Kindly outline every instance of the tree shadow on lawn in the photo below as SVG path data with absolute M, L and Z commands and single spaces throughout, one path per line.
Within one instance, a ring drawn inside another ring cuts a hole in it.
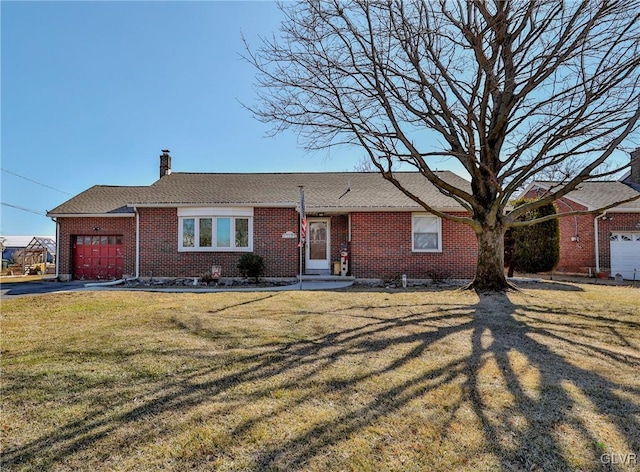
M 595 334 L 592 325 L 579 322 L 585 314 L 563 313 L 553 320 L 545 307 L 513 304 L 507 295 L 480 296 L 476 305 L 398 305 L 398 316 L 376 315 L 377 306 L 345 307 L 335 311 L 344 316 L 360 318 L 361 324 L 299 341 L 284 343 L 247 354 L 236 354 L 232 366 L 219 363 L 154 387 L 141 405 L 126 409 L 126 401 L 112 406 L 126 410 L 113 418 L 103 411 L 63 426 L 29 443 L 4 452 L 3 466 L 9 468 L 35 462 L 41 454 L 53 450 L 58 464 L 76 453 L 88 450 L 123 426 L 177 412 L 184 413 L 210 402 L 223 404 L 208 421 L 215 427 L 216 416 L 237 415 L 224 433 L 229 442 L 206 441 L 186 454 L 188 465 L 206 467 L 209 460 L 232 464 L 239 452 L 234 447 L 254 449 L 246 455 L 243 470 L 295 470 L 370 466 L 382 470 L 473 470 L 483 464 L 486 470 L 629 470 L 635 465 L 602 462 L 602 453 L 612 453 L 629 459 L 640 451 L 640 389 L 627 383 L 615 381 L 576 363 L 577 357 L 598 358 L 615 368 L 627 371 L 640 363 L 638 351 L 630 352 L 628 340 L 620 351 L 610 344 L 605 347 L 585 341 Z M 287 421 L 319 408 L 324 414 L 309 419 L 310 423 L 287 428 Z M 171 440 L 171 430 L 149 439 L 132 432 L 128 443 L 144 445 L 146 441 Z M 601 319 L 604 331 L 613 326 L 636 329 L 635 323 Z M 344 451 L 356 454 L 358 439 L 370 448 L 351 460 Z M 277 435 L 251 440 L 258 430 L 268 428 Z M 207 337 L 201 326 L 191 332 L 187 322 L 178 326 L 191 334 Z M 404 459 L 394 456 L 394 448 L 403 448 Z M 446 452 L 445 464 L 437 456 Z
M 469 389 L 475 413 L 481 420 L 489 446 L 500 459 L 503 470 L 521 469 L 526 470 L 573 470 L 577 469 L 598 470 L 609 469 L 611 454 L 635 469 L 635 457 L 640 449 L 639 389 L 607 378 L 577 363 L 579 358 L 575 353 L 600 360 L 608 364 L 611 370 L 637 368 L 640 358 L 638 350 L 631 354 L 597 346 L 597 333 L 591 332 L 594 326 L 580 323 L 579 318 L 604 319 L 576 313 L 558 313 L 558 320 L 550 321 L 544 317 L 550 313 L 541 307 L 513 305 L 506 296 L 502 301 L 505 310 L 498 312 L 483 307 L 486 298 L 481 300 L 476 310 L 473 340 L 473 353 L 469 360 Z M 495 362 L 508 392 L 514 397 L 510 406 L 495 417 L 495 410 L 486 407 L 491 403 L 490 394 L 479 375 L 486 362 Z M 523 385 L 520 373 L 514 367 L 515 359 L 522 356 L 538 371 L 537 392 Z M 616 435 L 618 440 L 617 447 L 626 446 L 625 450 L 609 450 L 607 444 Z M 512 446 L 505 446 L 505 437 L 511 434 L 514 438 Z M 585 465 L 578 467 L 577 463 L 585 459 L 582 455 L 590 456 Z M 584 447 L 571 450 L 576 441 L 583 443 Z M 491 337 L 489 342 L 483 342 L 483 335 L 489 333 Z M 517 427 L 518 419 L 524 420 L 525 428 Z M 563 354 L 570 351 L 575 352 L 571 359 Z M 591 407 L 586 416 L 579 410 Z M 619 320 L 603 319 L 615 325 Z

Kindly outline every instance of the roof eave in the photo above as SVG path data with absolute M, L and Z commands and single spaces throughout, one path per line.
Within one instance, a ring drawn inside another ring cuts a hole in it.
M 347 213 L 370 212 L 428 212 L 425 208 L 418 206 L 401 206 L 395 207 L 389 206 L 385 207 L 375 206 L 368 207 L 362 206 L 349 206 L 341 207 L 319 206 L 317 207 L 305 205 L 306 213 Z M 442 212 L 467 212 L 463 207 L 434 207 L 434 210 Z
M 579 189 L 575 189 L 570 192 L 562 197 L 560 197 L 571 201 L 585 207 L 588 211 L 592 211 L 597 210 L 597 207 L 590 204 L 584 201 L 579 198 L 575 198 L 575 196 L 570 194 L 574 192 L 579 191 Z M 520 194 L 523 196 L 531 190 L 535 189 L 537 187 L 548 191 L 551 187 L 551 185 L 534 181 L 528 185 L 526 189 Z
M 48 212 L 46 216 L 50 218 L 63 218 L 72 217 L 76 218 L 81 217 L 98 217 L 102 218 L 107 217 L 107 218 L 120 217 L 134 217 L 136 213 L 73 213 L 50 213 Z
M 262 203 L 258 202 L 153 202 L 151 203 L 129 203 L 125 206 L 132 208 L 179 208 L 202 207 L 247 207 L 270 208 L 276 207 L 279 208 L 295 208 L 297 203 L 289 202 Z
M 632 208 L 618 207 L 614 207 L 603 211 L 607 213 L 640 213 L 640 208 Z
M 227 202 L 223 203 L 202 202 L 198 203 L 131 203 L 126 206 L 133 208 L 187 208 L 212 206 L 219 207 L 242 207 L 265 208 L 295 208 L 297 211 L 300 204 L 291 202 L 277 202 L 273 203 L 265 202 L 260 203 L 246 202 Z M 423 207 L 417 206 L 327 206 L 315 206 L 307 204 L 305 208 L 307 213 L 342 213 L 365 212 L 422 212 L 426 211 Z M 465 212 L 466 210 L 461 207 L 436 207 L 435 210 L 445 212 Z

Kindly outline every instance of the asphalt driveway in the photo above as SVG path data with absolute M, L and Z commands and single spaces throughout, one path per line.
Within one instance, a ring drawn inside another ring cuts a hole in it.
M 84 289 L 84 284 L 87 282 L 81 281 L 60 282 L 54 281 L 43 281 L 13 282 L 9 281 L 0 283 L 0 296 L 4 299 L 19 296 L 60 292 L 70 291 Z

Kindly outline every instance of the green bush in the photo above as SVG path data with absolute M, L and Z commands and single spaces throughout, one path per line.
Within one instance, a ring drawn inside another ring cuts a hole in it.
M 265 268 L 265 264 L 263 258 L 259 255 L 252 253 L 244 253 L 241 257 L 238 263 L 237 267 L 243 277 L 250 277 L 254 278 L 258 283 L 259 277 L 263 275 Z
M 505 261 L 509 268 L 509 276 L 513 275 L 514 270 L 532 273 L 551 271 L 557 265 L 560 256 L 559 225 L 558 218 L 527 226 L 522 226 L 509 229 L 505 236 Z M 554 204 L 549 204 L 526 213 L 521 217 L 520 221 L 531 220 L 558 213 Z M 514 208 L 531 201 L 526 199 L 521 199 L 514 202 Z

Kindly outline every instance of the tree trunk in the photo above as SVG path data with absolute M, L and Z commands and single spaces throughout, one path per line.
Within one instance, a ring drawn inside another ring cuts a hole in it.
M 504 291 L 512 287 L 507 281 L 504 271 L 504 228 L 500 226 L 497 227 L 483 224 L 481 230 L 476 232 L 478 244 L 478 254 L 476 274 L 474 279 L 471 283 L 468 288 L 483 292 L 497 292 Z

